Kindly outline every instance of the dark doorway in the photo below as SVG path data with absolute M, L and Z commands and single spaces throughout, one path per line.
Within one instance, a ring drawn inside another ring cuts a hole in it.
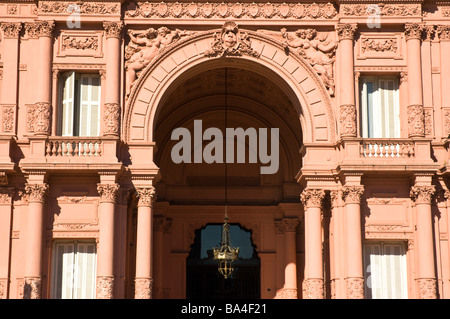
M 207 226 L 196 231 L 194 243 L 191 248 L 187 261 L 187 273 L 186 295 L 187 299 L 260 299 L 260 260 L 255 250 L 251 240 L 251 233 L 245 230 L 236 224 L 230 224 L 230 228 L 231 246 L 240 248 L 239 258 L 234 264 L 235 269 L 231 278 L 226 279 L 218 272 L 217 263 L 214 259 L 212 249 L 220 244 L 222 231 L 222 225 L 214 224 L 208 224 Z

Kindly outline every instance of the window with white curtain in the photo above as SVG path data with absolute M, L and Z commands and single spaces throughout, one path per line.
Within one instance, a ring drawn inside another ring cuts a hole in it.
M 365 243 L 363 247 L 364 263 L 365 295 L 366 299 L 407 299 L 407 279 L 406 256 L 405 242 L 373 242 L 371 243 Z
M 78 73 L 71 71 L 63 74 L 61 78 L 60 87 L 59 127 L 58 134 L 64 136 L 98 136 L 100 131 L 100 98 L 101 80 L 99 74 Z
M 363 138 L 400 138 L 400 133 L 399 95 L 398 92 L 398 78 L 394 77 L 378 76 L 362 76 L 360 79 L 360 108 L 361 130 L 361 134 Z
M 96 267 L 96 242 L 63 241 L 55 242 L 53 249 L 52 272 L 51 298 L 56 299 L 91 299 L 95 298 Z

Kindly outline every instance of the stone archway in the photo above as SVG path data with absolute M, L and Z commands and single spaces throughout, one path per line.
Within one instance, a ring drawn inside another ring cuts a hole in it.
M 212 64 L 223 66 L 232 66 L 238 63 L 241 68 L 254 69 L 254 65 L 264 66 L 258 70 L 273 78 L 280 85 L 295 104 L 301 124 L 304 142 L 334 142 L 336 133 L 334 116 L 328 92 L 317 74 L 307 62 L 297 54 L 293 52 L 287 54 L 282 44 L 274 39 L 260 32 L 246 31 L 245 50 L 237 49 L 228 57 L 214 48 L 217 44 L 217 34 L 221 30 L 212 30 L 185 37 L 168 48 L 154 59 L 148 67 L 144 69 L 135 84 L 128 99 L 123 122 L 123 135 L 125 143 L 148 143 L 154 141 L 154 124 L 159 111 L 158 106 L 164 98 L 164 93 L 177 78 L 184 76 L 191 76 L 190 70 L 197 65 L 196 72 L 202 72 L 202 66 L 209 69 Z

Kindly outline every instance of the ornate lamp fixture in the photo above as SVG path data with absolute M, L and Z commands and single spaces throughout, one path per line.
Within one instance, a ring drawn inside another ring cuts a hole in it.
M 229 218 L 227 214 L 227 201 L 228 197 L 227 192 L 228 189 L 227 184 L 227 164 L 225 160 L 225 214 L 224 223 L 222 227 L 222 237 L 220 247 L 213 248 L 214 259 L 218 261 L 218 269 L 219 273 L 223 275 L 225 279 L 229 278 L 232 274 L 234 270 L 233 264 L 238 258 L 239 251 L 239 247 L 235 248 L 231 246 L 228 220 Z M 227 75 L 228 71 L 225 67 L 225 130 L 227 126 L 227 92 L 228 94 L 227 85 Z M 225 156 L 226 159 L 226 153 Z

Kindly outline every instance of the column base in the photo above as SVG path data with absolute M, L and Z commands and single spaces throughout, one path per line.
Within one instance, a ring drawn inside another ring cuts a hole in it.
M 420 278 L 422 279 L 418 279 L 419 291 L 419 298 L 422 299 L 437 299 L 437 294 L 436 279 L 432 278 Z
M 97 277 L 96 298 L 99 299 L 113 299 L 113 297 L 114 277 L 110 276 L 99 276 Z
M 346 280 L 347 298 L 350 299 L 364 299 L 364 279 L 362 278 L 347 278 Z
M 153 279 L 151 278 L 136 278 L 135 281 L 135 299 L 152 299 L 152 291 Z
M 40 277 L 26 277 L 24 281 L 24 286 L 23 299 L 41 299 L 41 290 L 42 278 Z
M 324 292 L 323 287 L 323 279 L 319 278 L 312 278 L 310 279 L 306 279 L 305 286 L 305 299 L 322 299 L 324 298 L 323 293 Z

